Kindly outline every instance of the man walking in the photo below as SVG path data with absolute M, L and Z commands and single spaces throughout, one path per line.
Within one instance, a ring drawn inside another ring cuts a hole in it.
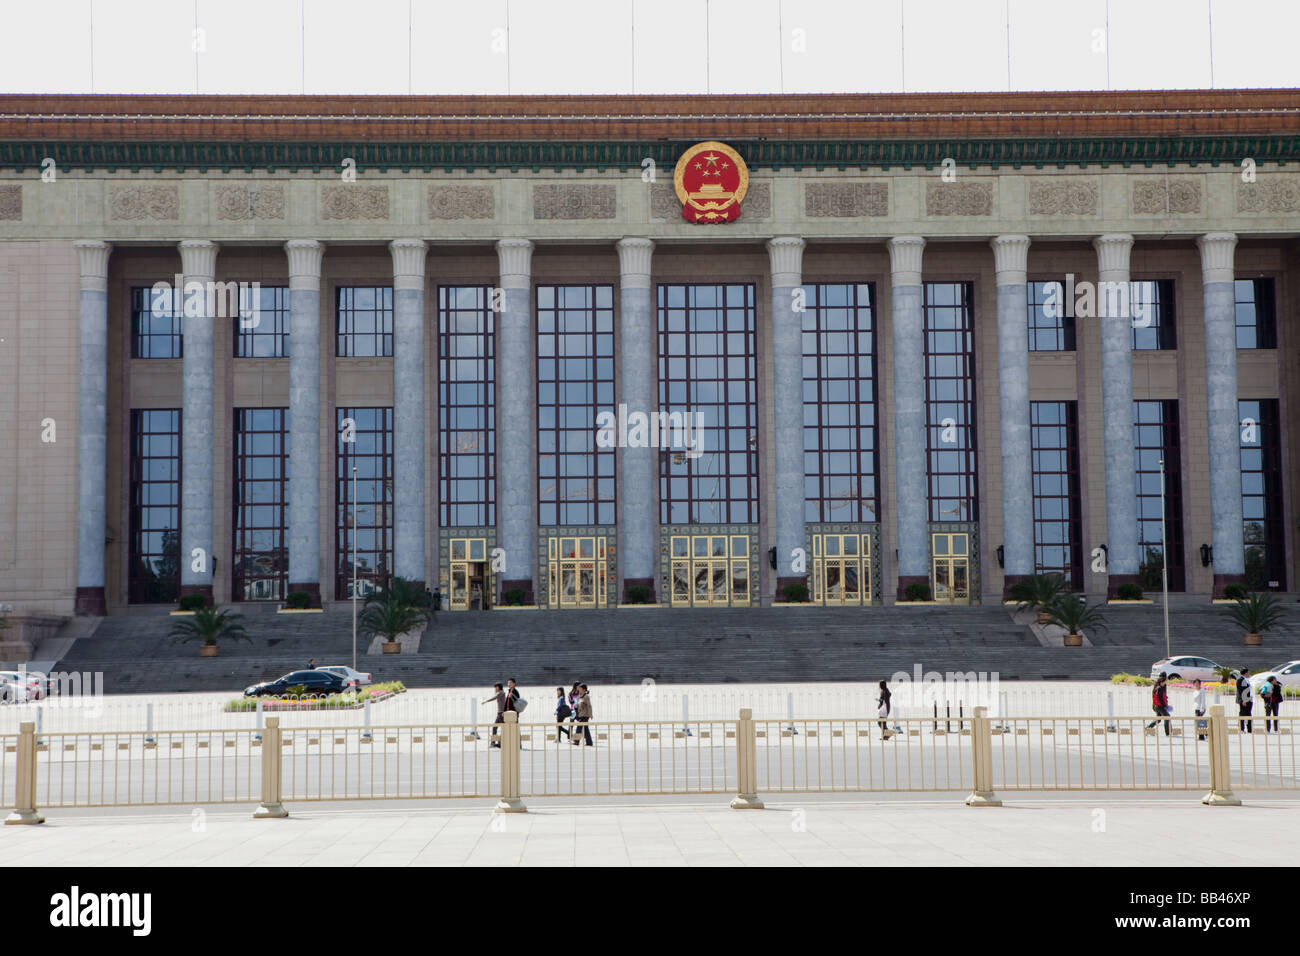
M 500 742 L 496 739 L 498 731 L 496 725 L 504 723 L 504 713 L 507 708 L 508 698 L 502 684 L 498 683 L 494 685 L 495 693 L 480 704 L 484 705 L 495 702 L 497 706 L 497 711 L 491 733 L 492 739 L 489 748 L 500 748 Z
M 1208 728 L 1208 722 L 1202 719 L 1206 713 L 1207 703 L 1206 690 L 1199 679 L 1192 682 L 1195 694 L 1194 707 L 1195 716 L 1199 719 L 1195 722 L 1198 740 L 1206 739 Z
M 1236 696 L 1239 709 L 1239 717 L 1250 717 L 1253 711 L 1253 696 L 1251 687 L 1248 679 L 1250 672 L 1248 668 L 1243 668 L 1237 680 Z M 1239 730 L 1248 733 L 1253 733 L 1253 721 L 1247 720 L 1240 720 Z
M 570 706 L 563 687 L 556 687 L 556 703 L 555 714 L 557 726 L 556 739 L 558 745 L 561 735 L 571 737 L 569 730 L 564 726 L 564 722 L 568 720 L 572 714 L 572 710 Z
M 1158 717 L 1168 717 L 1170 713 L 1166 680 L 1166 676 L 1162 673 L 1153 687 L 1152 700 L 1153 710 Z M 1166 736 L 1171 735 L 1170 722 L 1167 718 L 1164 722 L 1164 731 Z M 1158 718 L 1147 725 L 1148 730 L 1154 727 L 1160 722 Z
M 1260 688 L 1260 696 L 1265 705 L 1266 725 L 1266 733 L 1279 732 L 1279 721 L 1267 719 L 1273 717 L 1278 717 L 1283 695 L 1283 688 L 1278 676 L 1275 674 L 1267 678 Z
M 588 688 L 586 684 L 581 684 L 577 710 L 577 722 L 584 724 L 583 733 L 586 746 L 594 746 L 589 727 L 586 726 L 592 717 L 592 707 Z M 576 738 L 571 741 L 576 746 L 581 744 Z

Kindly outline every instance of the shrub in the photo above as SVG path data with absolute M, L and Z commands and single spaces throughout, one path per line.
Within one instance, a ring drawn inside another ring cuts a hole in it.
M 1138 686 L 1150 686 L 1153 682 L 1149 677 L 1122 672 L 1111 676 L 1110 681 L 1114 684 L 1132 684 Z
M 1010 598 L 1018 602 L 1018 611 L 1035 610 L 1045 612 L 1063 595 L 1069 592 L 1069 586 L 1061 574 L 1036 574 L 1031 578 L 1019 581 L 1012 586 L 1009 591 Z
M 931 598 L 931 593 L 929 585 L 924 583 L 914 582 L 906 586 L 904 593 L 905 601 L 929 601 Z
M 786 585 L 782 589 L 783 600 L 787 603 L 807 603 L 809 600 L 809 591 L 806 584 L 800 583 Z
M 1058 599 L 1048 610 L 1051 623 L 1061 627 L 1069 634 L 1083 634 L 1087 631 L 1097 632 L 1107 630 L 1103 615 L 1097 607 L 1090 606 L 1082 599 L 1073 595 L 1067 595 Z
M 523 606 L 525 597 L 525 590 L 522 588 L 510 588 L 503 591 L 503 603 L 509 606 Z
M 1137 584 L 1133 583 L 1125 583 L 1118 586 L 1116 594 L 1118 600 L 1138 600 L 1142 599 L 1143 592 L 1141 587 Z
M 193 640 L 198 640 L 205 645 L 213 646 L 226 639 L 251 641 L 243 628 L 241 615 L 200 606 L 194 612 L 194 617 L 177 618 L 170 631 L 174 643 L 181 643 Z
M 287 608 L 292 609 L 308 609 L 310 606 L 310 593 L 302 591 L 296 591 L 288 594 L 285 603 Z
M 1244 585 L 1234 583 L 1226 585 L 1223 590 L 1223 594 L 1226 599 L 1237 600 L 1241 600 L 1246 598 L 1248 593 Z
M 181 597 L 179 601 L 179 609 L 185 611 L 197 611 L 206 608 L 208 604 L 206 596 L 202 594 L 189 594 Z
M 1238 599 L 1235 605 L 1227 609 L 1228 616 L 1248 633 L 1261 634 L 1277 625 L 1284 616 L 1284 609 L 1273 595 L 1265 593 L 1250 593 L 1246 597 Z
M 650 587 L 645 585 L 631 585 L 626 590 L 626 595 L 627 603 L 634 604 L 650 604 L 652 592 Z

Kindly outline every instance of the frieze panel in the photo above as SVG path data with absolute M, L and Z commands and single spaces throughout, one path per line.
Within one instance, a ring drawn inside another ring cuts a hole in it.
M 1045 216 L 1096 216 L 1098 212 L 1099 185 L 1095 179 L 1069 180 L 1055 178 L 1044 182 L 1029 181 L 1029 214 Z
M 954 182 L 932 182 L 927 184 L 926 195 L 926 216 L 988 216 L 992 214 L 993 200 L 993 183 L 986 181 L 964 182 L 959 180 Z
M 325 220 L 385 220 L 389 218 L 389 192 L 387 186 L 363 186 L 351 183 L 322 187 L 320 202 L 320 219 Z
M 21 220 L 23 215 L 22 185 L 2 185 L 0 189 L 0 220 Z
M 884 216 L 888 215 L 889 207 L 888 185 L 884 183 L 842 182 L 808 183 L 805 188 L 805 216 L 809 218 L 850 218 Z
M 285 216 L 285 190 L 283 184 L 229 184 L 217 186 L 216 195 L 217 219 L 224 221 L 264 220 L 282 220 Z
M 138 221 L 142 220 L 179 221 L 180 205 L 179 185 L 173 184 L 133 184 L 113 187 L 110 192 L 110 219 L 117 221 Z
M 617 197 L 616 187 L 611 184 L 566 184 L 538 184 L 533 187 L 533 218 L 537 220 L 610 220 L 616 217 Z
M 1198 178 L 1143 178 L 1132 182 L 1132 206 L 1134 215 L 1152 214 L 1161 215 L 1196 214 L 1201 212 L 1201 185 Z
M 1252 183 L 1238 182 L 1236 193 L 1236 207 L 1238 213 L 1271 213 L 1300 212 L 1300 179 L 1293 177 L 1273 178 Z
M 494 192 L 492 186 L 476 185 L 433 185 L 428 188 L 427 198 L 428 218 L 432 220 L 490 220 L 495 218 L 495 207 Z

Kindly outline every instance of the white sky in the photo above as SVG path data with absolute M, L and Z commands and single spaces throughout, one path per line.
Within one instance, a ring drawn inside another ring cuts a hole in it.
M 0 0 L 0 92 L 315 94 L 558 93 L 733 93 L 1300 87 L 1300 0 Z

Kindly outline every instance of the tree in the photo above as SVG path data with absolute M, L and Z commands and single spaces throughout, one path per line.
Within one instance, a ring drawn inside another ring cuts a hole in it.
M 389 643 L 396 642 L 399 636 L 417 628 L 428 620 L 427 613 L 423 610 L 404 603 L 392 592 L 385 592 L 378 600 L 372 601 L 368 600 L 367 605 L 359 620 L 359 626 L 362 632 L 370 636 L 380 635 Z
M 172 625 L 171 634 L 175 643 L 182 643 L 197 639 L 205 645 L 216 645 L 223 639 L 251 641 L 240 622 L 243 616 L 209 607 L 195 610 L 192 615 L 180 618 Z
M 1063 575 L 1052 572 L 1052 574 L 1035 574 L 1032 578 L 1016 582 L 1009 591 L 1010 597 L 1019 602 L 1018 611 L 1031 610 L 1047 613 L 1060 597 L 1068 593 L 1068 585 Z
M 1107 630 L 1103 615 L 1098 607 L 1090 606 L 1081 598 L 1073 594 L 1061 596 L 1049 609 L 1050 622 L 1064 628 L 1069 635 L 1081 635 L 1088 631 L 1098 632 Z
M 1278 624 L 1284 616 L 1284 609 L 1271 594 L 1253 592 L 1246 597 L 1237 600 L 1234 606 L 1227 608 L 1228 616 L 1249 634 L 1261 634 Z

